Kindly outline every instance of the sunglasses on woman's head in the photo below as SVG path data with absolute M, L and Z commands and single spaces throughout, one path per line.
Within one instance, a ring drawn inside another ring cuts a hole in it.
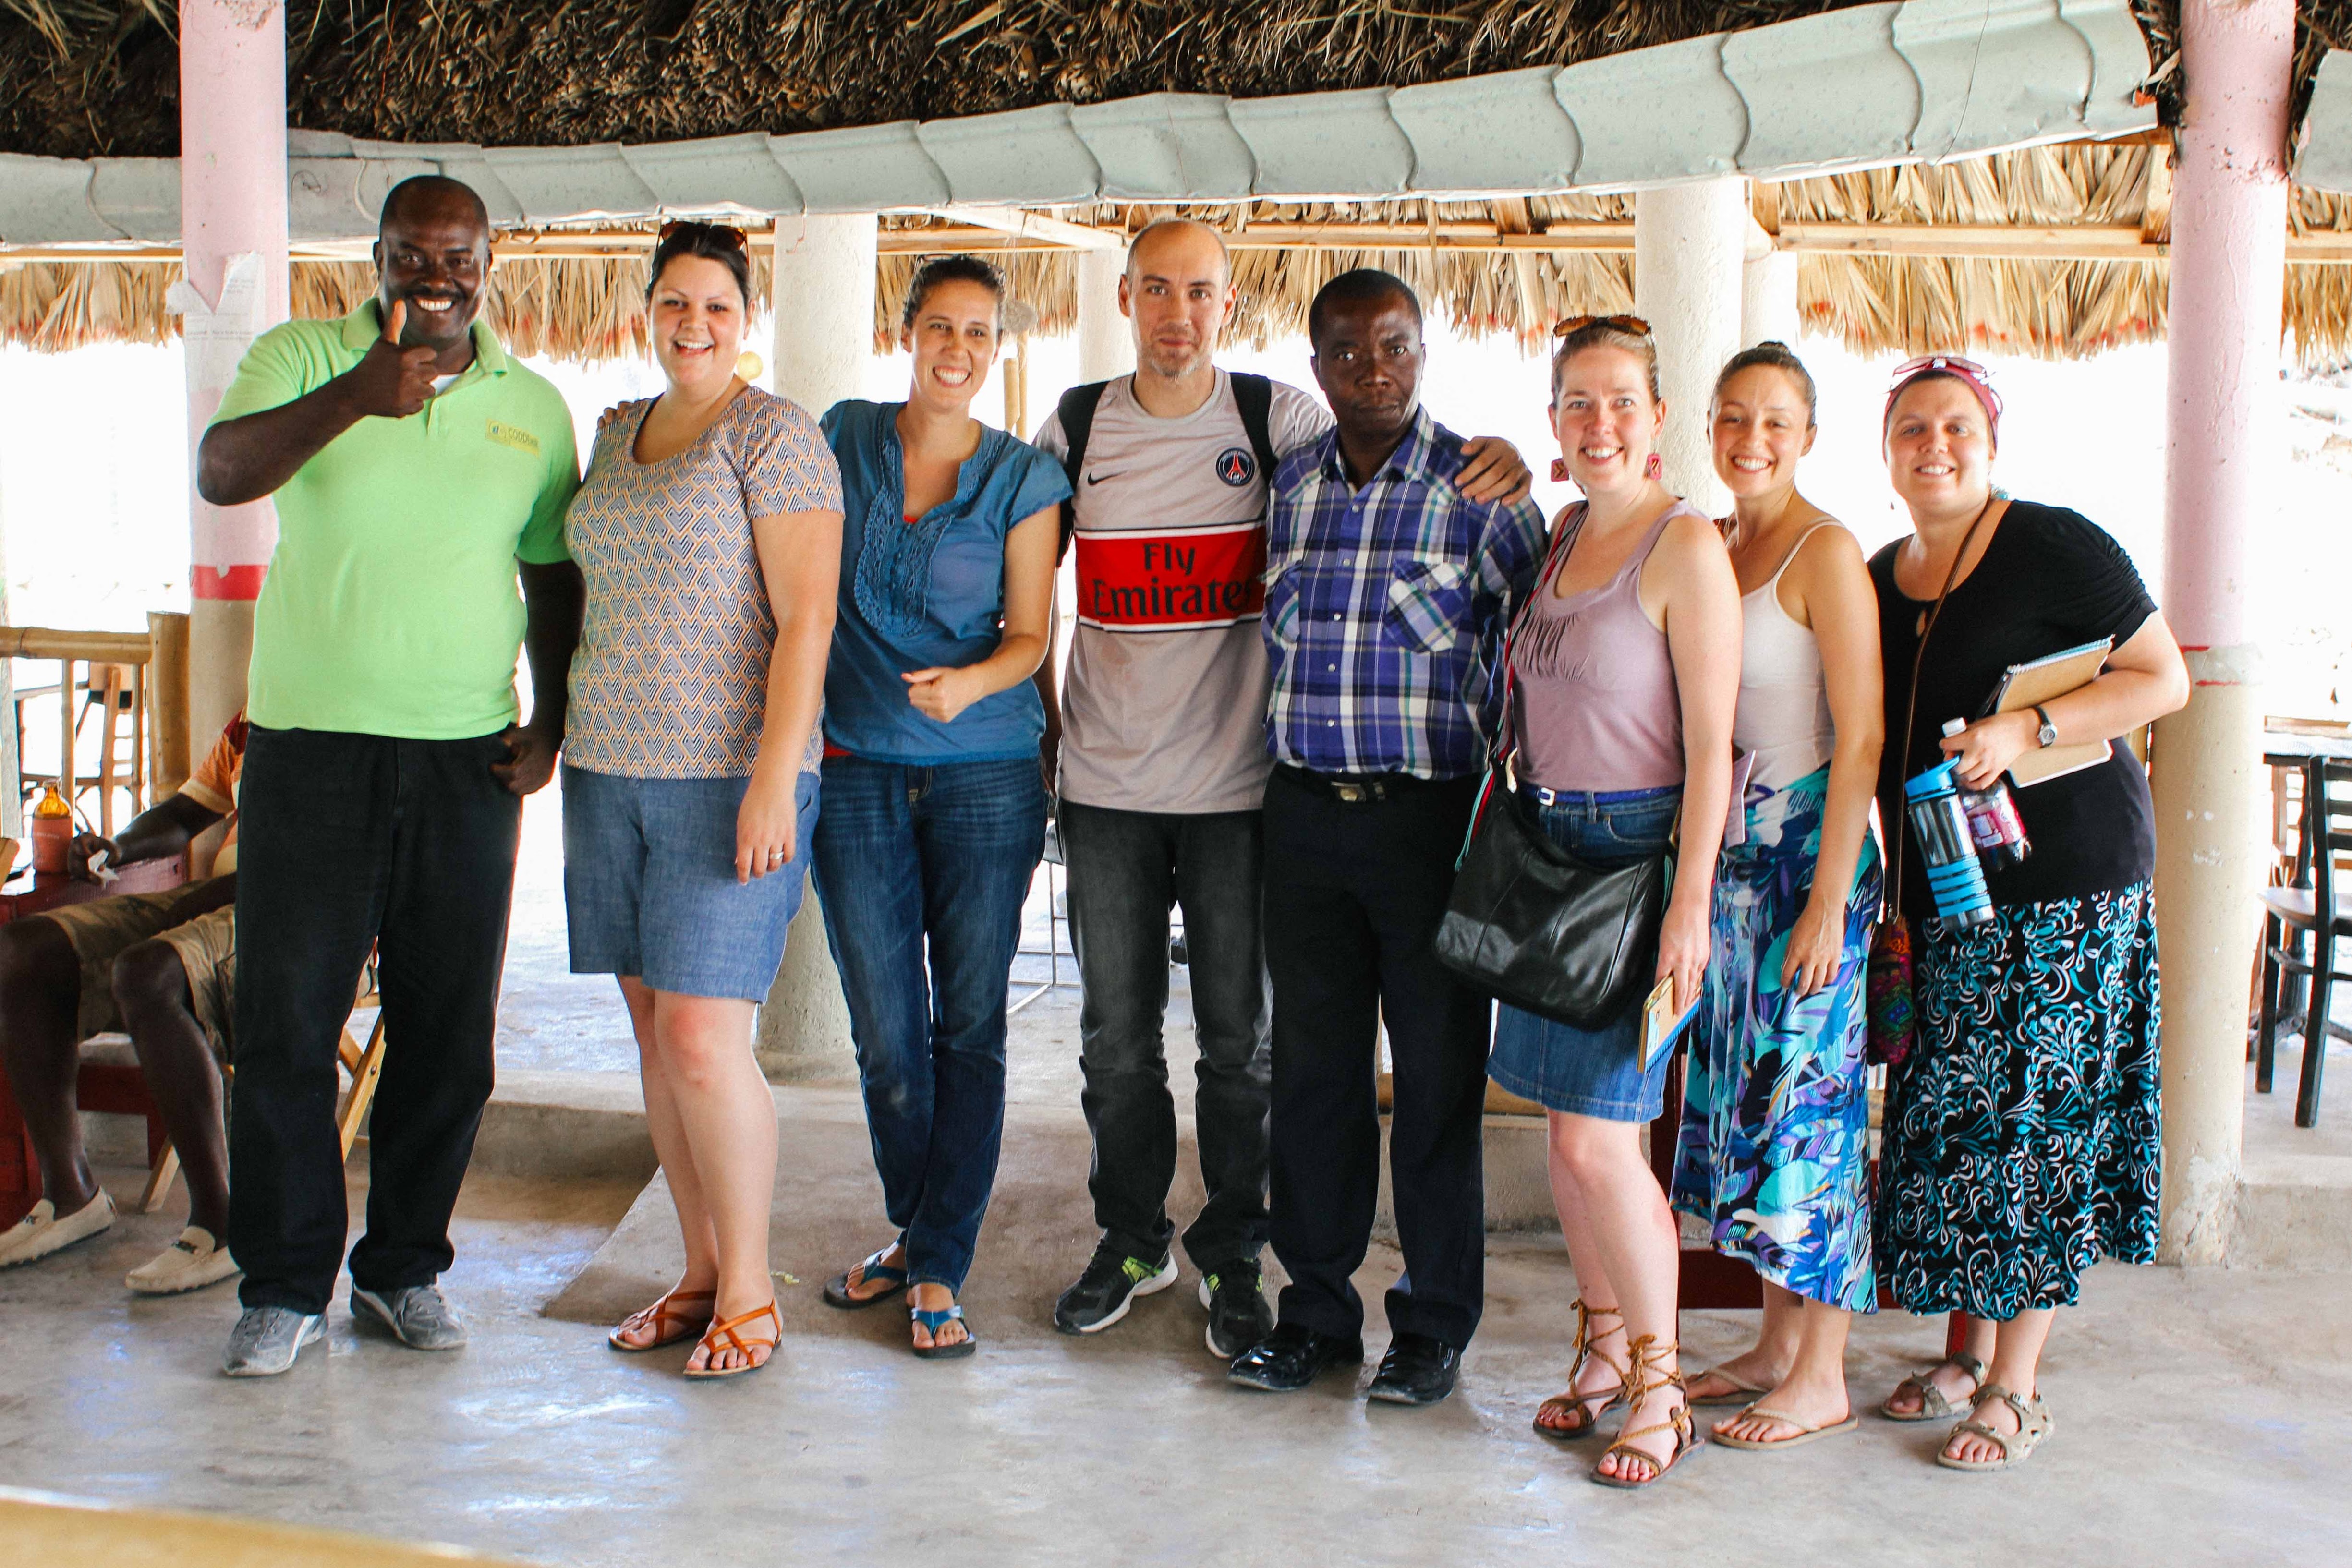
M 1652 326 L 1645 319 L 1629 314 L 1616 315 L 1581 315 L 1563 319 L 1555 326 L 1553 333 L 1554 338 L 1565 338 L 1590 326 L 1597 325 L 1642 337 L 1649 337 L 1652 333 Z
M 1916 374 L 1929 371 L 1948 371 L 1981 383 L 1990 381 L 1990 371 L 1987 367 L 1964 357 L 1944 354 L 1930 354 L 1913 358 L 1895 368 L 1891 374 L 1891 381 L 1898 383 Z
M 668 220 L 657 229 L 656 246 L 667 245 L 675 235 L 694 231 L 705 231 L 709 239 L 725 248 L 748 249 L 748 240 L 744 231 L 729 225 L 713 224 L 692 220 Z

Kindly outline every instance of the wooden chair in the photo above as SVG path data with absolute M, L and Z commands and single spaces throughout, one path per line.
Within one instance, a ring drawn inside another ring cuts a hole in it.
M 2339 967 L 2337 940 L 2352 936 L 2352 881 L 2339 886 L 2339 874 L 2352 872 L 2352 761 L 2315 758 L 2305 766 L 2301 831 L 2291 883 L 2262 891 L 2265 913 L 2261 1017 L 2258 1024 L 2256 1090 L 2266 1094 L 2272 1091 L 2276 1030 L 2284 1011 L 2284 989 L 2301 977 L 2309 980 L 2309 996 L 2303 1013 L 2304 1053 L 2295 1118 L 2298 1127 L 2315 1127 L 2331 1025 L 2329 1016 L 2333 983 L 2352 980 L 2352 972 Z M 2309 959 L 2300 956 L 2306 936 L 2312 945 Z
M 346 1023 L 338 1044 L 338 1061 L 350 1081 L 336 1119 L 341 1155 L 348 1160 L 373 1100 L 381 1075 L 385 1044 L 385 1028 L 376 978 L 376 960 L 372 955 L 362 977 L 352 1010 L 378 1009 L 364 1047 L 358 1042 Z M 142 1212 L 153 1212 L 161 1207 L 179 1172 L 181 1161 L 166 1136 L 159 1141 L 151 1130 L 152 1168 L 140 1205 Z M 233 1066 L 222 1067 L 224 1086 L 234 1081 Z M 86 1063 L 81 1069 L 85 1084 L 92 1067 Z M 81 1090 L 84 1107 L 90 1105 L 86 1088 Z

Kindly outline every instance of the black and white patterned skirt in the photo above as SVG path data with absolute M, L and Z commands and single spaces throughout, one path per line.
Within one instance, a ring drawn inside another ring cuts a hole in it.
M 2082 1271 L 2103 1256 L 2137 1264 L 2154 1261 L 2158 1244 L 2161 1147 L 2158 962 L 2152 886 L 2144 883 L 2118 891 L 2000 909 L 1993 922 L 1961 933 L 1933 918 L 1924 922 L 1916 977 L 1918 1039 L 1911 1058 L 1889 1074 L 1874 1233 L 1880 1271 L 1905 1309 L 2007 1321 L 2021 1311 L 2074 1304 Z

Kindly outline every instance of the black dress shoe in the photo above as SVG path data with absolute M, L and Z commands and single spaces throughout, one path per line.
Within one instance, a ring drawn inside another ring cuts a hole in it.
M 1366 1396 L 1369 1399 L 1410 1406 L 1429 1406 L 1445 1399 L 1454 1389 L 1460 1364 L 1459 1351 L 1431 1337 L 1413 1333 L 1396 1334 Z
M 1235 1357 L 1229 1371 L 1230 1381 L 1244 1386 L 1272 1392 L 1290 1392 L 1306 1388 L 1323 1372 L 1336 1366 L 1360 1364 L 1363 1354 L 1360 1339 L 1334 1337 L 1290 1322 L 1277 1325 L 1269 1337 Z

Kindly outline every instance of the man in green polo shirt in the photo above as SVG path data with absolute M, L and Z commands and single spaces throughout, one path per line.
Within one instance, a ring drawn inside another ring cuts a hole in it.
M 371 1184 L 365 1234 L 350 1254 L 352 1309 L 415 1349 L 456 1349 L 466 1334 L 434 1282 L 454 1258 L 447 1226 L 492 1082 L 494 1019 L 523 796 L 547 783 L 563 735 L 567 671 L 579 630 L 583 589 L 563 545 L 562 519 L 579 478 L 571 417 L 555 388 L 511 359 L 478 317 L 489 265 L 488 214 L 475 192 L 456 181 L 427 175 L 394 186 L 381 211 L 378 297 L 340 321 L 289 321 L 256 340 L 199 447 L 199 493 L 217 506 L 274 496 L 280 536 L 255 614 L 237 899 L 238 981 L 228 1236 L 245 1308 L 224 1358 L 231 1376 L 280 1374 L 322 1330 L 348 1223 L 334 1113 L 336 1044 L 367 955 L 377 951 L 388 1047 L 371 1120 Z M 519 644 L 529 648 L 535 712 L 520 725 L 513 677 Z

